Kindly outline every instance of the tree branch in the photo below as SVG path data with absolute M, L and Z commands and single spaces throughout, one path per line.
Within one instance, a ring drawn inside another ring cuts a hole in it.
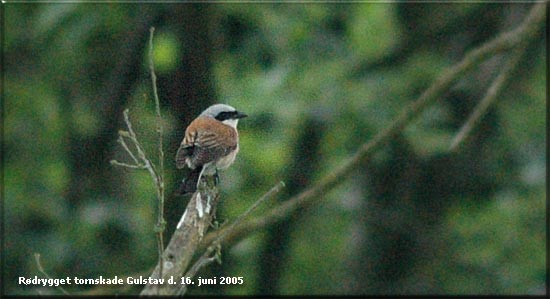
M 164 183 L 164 163 L 163 140 L 163 133 L 162 118 L 160 110 L 160 105 L 156 83 L 156 76 L 154 68 L 153 51 L 153 45 L 154 27 L 150 27 L 149 50 L 149 64 L 151 76 L 151 80 L 153 91 L 153 95 L 155 102 L 155 107 L 157 118 L 158 146 L 158 154 L 159 172 L 156 179 L 158 194 L 158 213 L 157 224 L 155 230 L 157 233 L 157 243 L 159 255 L 159 267 L 160 276 L 162 276 L 163 269 L 164 243 L 164 232 L 166 223 L 164 219 L 164 192 L 165 188 Z
M 321 198 L 330 190 L 343 181 L 368 158 L 371 153 L 386 144 L 394 135 L 402 130 L 413 118 L 417 116 L 429 105 L 443 96 L 446 91 L 463 75 L 488 58 L 502 52 L 510 50 L 522 45 L 522 43 L 532 39 L 545 21 L 546 3 L 535 3 L 526 18 L 516 29 L 501 34 L 477 48 L 467 53 L 461 61 L 446 70 L 428 89 L 424 91 L 418 99 L 403 109 L 390 125 L 379 133 L 370 141 L 363 144 L 354 155 L 331 173 L 321 179 L 318 183 L 296 195 L 264 215 L 244 222 L 228 233 L 226 238 L 228 242 L 233 241 L 281 220 L 285 219 L 290 213 L 300 207 L 306 208 Z M 224 233 L 226 228 L 218 232 L 209 233 L 205 238 L 205 243 L 208 244 L 213 241 L 218 233 Z
M 147 169 L 154 183 L 157 195 L 158 203 L 158 216 L 157 223 L 154 229 L 157 237 L 157 244 L 159 259 L 158 264 L 159 266 L 157 270 L 160 277 L 162 277 L 164 264 L 164 232 L 166 223 L 164 219 L 164 163 L 163 140 L 163 134 L 162 117 L 160 111 L 160 106 L 156 83 L 156 77 L 154 69 L 153 54 L 153 43 L 154 27 L 151 27 L 149 41 L 149 64 L 153 89 L 153 96 L 154 96 L 157 120 L 158 144 L 158 157 L 159 169 L 157 170 L 153 162 L 147 156 L 143 147 L 139 141 L 129 119 L 128 109 L 124 110 L 124 120 L 129 131 L 119 131 L 119 137 L 118 141 L 126 151 L 135 164 L 130 164 L 113 160 L 110 161 L 112 165 L 120 166 L 128 168 L 139 169 Z M 128 138 L 134 146 L 137 154 L 134 154 L 129 148 L 124 139 Z
M 176 295 L 181 292 L 187 290 L 185 286 L 182 287 L 181 280 L 184 274 L 194 276 L 199 269 L 213 261 L 210 256 L 215 249 L 219 247 L 220 243 L 224 240 L 226 234 L 219 234 L 209 245 L 206 251 L 190 269 L 186 272 L 192 260 L 195 253 L 203 242 L 203 238 L 212 220 L 215 216 L 216 208 L 219 197 L 219 191 L 215 184 L 213 177 L 205 177 L 205 180 L 201 180 L 198 190 L 193 194 L 181 219 L 177 226 L 165 251 L 164 258 L 164 271 L 161 277 L 159 273 L 160 266 L 158 264 L 150 277 L 153 281 L 145 286 L 140 295 Z M 248 215 L 260 204 L 281 190 L 285 183 L 280 182 L 257 201 L 231 225 L 228 228 L 225 232 L 230 232 L 232 228 Z M 169 278 L 173 278 L 174 284 L 167 283 Z
M 179 281 L 188 267 L 214 216 L 219 197 L 219 190 L 215 185 L 213 177 L 205 177 L 201 181 L 198 189 L 192 196 L 183 214 L 169 243 L 164 252 L 162 268 L 165 268 L 161 276 L 160 271 L 161 265 L 157 264 L 156 268 L 151 275 L 152 282 L 146 285 L 140 295 L 176 295 L 180 287 Z M 168 284 L 168 279 L 173 277 L 177 285 Z
M 461 145 L 486 112 L 490 106 L 496 99 L 500 91 L 518 64 L 525 50 L 526 44 L 525 46 L 514 51 L 499 74 L 494 80 L 482 99 L 474 109 L 470 116 L 453 139 L 450 146 L 449 151 L 454 151 Z
M 231 232 L 236 226 L 242 222 L 244 218 L 251 214 L 259 205 L 279 192 L 286 185 L 282 181 L 277 184 L 259 199 L 242 214 L 225 230 L 212 242 L 208 246 L 204 253 L 184 276 L 191 279 L 197 274 L 200 269 L 216 260 L 217 260 L 218 254 L 211 256 L 214 251 L 219 251 L 221 247 L 220 246 L 229 232 Z M 187 285 L 183 284 L 179 290 L 177 295 L 184 295 L 187 290 Z

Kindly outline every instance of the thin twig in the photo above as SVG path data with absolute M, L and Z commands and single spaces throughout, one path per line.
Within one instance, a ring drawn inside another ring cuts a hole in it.
M 243 220 L 245 218 L 253 212 L 259 205 L 279 192 L 284 188 L 285 184 L 283 181 L 280 181 L 261 197 L 251 206 L 243 213 L 232 223 L 226 227 L 226 230 L 222 233 L 212 242 L 210 246 L 212 246 L 216 243 L 221 243 L 230 231 L 234 229 L 236 225 L 240 224 Z
M 197 274 L 200 269 L 212 263 L 217 260 L 216 252 L 214 256 L 210 256 L 208 255 L 212 254 L 213 249 L 212 251 L 206 251 L 192 267 L 184 276 L 185 277 L 191 279 Z M 182 284 L 182 285 L 179 290 L 177 296 L 184 296 L 188 289 L 187 284 Z M 219 246 L 215 248 L 219 250 Z M 210 249 L 211 247 L 207 248 Z
M 158 172 L 154 163 L 148 158 L 144 148 L 139 141 L 129 118 L 129 109 L 123 111 L 124 120 L 129 131 L 119 131 L 119 142 L 136 164 L 130 164 L 112 160 L 111 164 L 124 167 L 136 169 L 146 169 L 149 173 L 154 183 L 157 194 L 158 204 L 158 218 L 155 230 L 157 237 L 157 244 L 159 256 L 159 271 L 161 275 L 163 271 L 164 251 L 164 233 L 165 229 L 164 210 L 164 163 L 163 140 L 163 134 L 162 117 L 160 111 L 160 106 L 156 83 L 156 76 L 154 71 L 153 54 L 153 40 L 154 28 L 151 26 L 150 31 L 149 60 L 157 118 L 157 130 L 159 139 L 158 148 L 159 154 L 158 158 L 159 166 Z M 123 139 L 128 138 L 134 146 L 137 157 Z M 143 161 L 140 164 L 139 160 Z
M 243 213 L 230 225 L 213 241 L 210 244 L 204 253 L 190 269 L 184 276 L 185 277 L 193 278 L 200 269 L 216 260 L 216 258 L 211 256 L 215 249 L 219 249 L 219 247 L 229 233 L 249 215 L 261 204 L 282 190 L 285 185 L 284 182 L 280 181 L 266 193 L 261 197 L 251 206 Z M 185 283 L 180 289 L 178 295 L 183 295 L 187 290 L 187 286 Z
M 129 119 L 129 109 L 125 109 L 123 112 L 124 120 L 128 128 L 128 131 L 119 131 L 119 135 L 129 138 L 132 142 L 133 143 L 139 158 L 147 165 L 152 163 L 147 163 L 148 159 L 144 149 L 140 142 L 139 141 L 131 123 Z M 154 169 L 151 170 L 153 171 L 152 175 L 156 180 L 156 174 Z
M 143 169 L 147 168 L 143 165 L 139 164 L 129 164 L 122 162 L 120 162 L 116 160 L 112 160 L 109 162 L 113 165 L 129 168 L 136 169 Z
M 343 181 L 368 158 L 371 153 L 382 146 L 405 127 L 413 118 L 417 116 L 430 104 L 441 97 L 460 77 L 486 59 L 504 51 L 516 48 L 526 41 L 534 37 L 545 19 L 546 3 L 536 3 L 531 9 L 529 13 L 520 26 L 511 31 L 502 33 L 490 41 L 466 54 L 462 61 L 449 68 L 415 101 L 403 109 L 390 125 L 380 132 L 371 140 L 363 144 L 353 156 L 314 185 L 306 189 L 260 217 L 253 218 L 242 223 L 228 233 L 227 239 L 233 240 L 282 220 L 293 211 L 300 207 L 306 207 L 322 197 L 330 190 Z M 206 242 L 216 239 L 216 233 L 211 233 L 204 237 Z
M 158 209 L 157 232 L 157 236 L 159 256 L 159 276 L 162 277 L 164 260 L 164 243 L 163 236 L 165 228 L 165 222 L 163 214 L 164 210 L 164 163 L 163 140 L 163 133 L 162 118 L 160 110 L 160 105 L 156 83 L 156 76 L 154 68 L 153 51 L 153 39 L 155 27 L 150 27 L 149 48 L 149 64 L 156 110 L 157 120 L 157 129 L 159 141 L 158 144 L 158 154 L 159 172 L 156 180 L 158 192 Z
M 34 253 L 35 261 L 37 265 L 38 270 L 48 279 L 53 279 L 44 269 L 41 264 L 40 259 L 40 254 L 38 253 Z M 60 285 L 56 287 L 65 295 L 69 295 L 71 294 L 62 287 Z
M 128 147 L 122 136 L 119 136 L 119 139 L 118 137 L 117 142 L 121 144 L 126 151 L 135 163 L 136 165 L 139 164 L 139 163 L 137 159 L 130 149 Z
M 526 45 L 510 53 L 511 56 L 499 74 L 494 80 L 484 96 L 475 108 L 467 120 L 453 139 L 450 146 L 449 151 L 453 151 L 457 149 L 459 145 L 461 145 L 486 112 L 490 106 L 496 99 L 498 95 L 518 64 L 525 50 Z
M 143 167 L 149 171 L 150 175 L 154 182 L 156 187 L 160 184 L 158 183 L 159 179 L 159 175 L 158 175 L 154 165 L 148 158 L 143 147 L 139 141 L 134 131 L 131 123 L 129 119 L 129 110 L 125 109 L 123 112 L 125 122 L 128 128 L 128 131 L 119 131 L 119 135 L 129 138 L 135 146 L 138 156 L 142 161 L 145 165 Z M 157 187 L 157 196 L 159 196 L 159 191 Z

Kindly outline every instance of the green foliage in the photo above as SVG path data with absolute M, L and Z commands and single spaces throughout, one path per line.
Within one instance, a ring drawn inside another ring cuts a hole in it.
M 341 203 L 336 196 L 331 196 L 329 203 L 321 204 L 308 212 L 302 215 L 304 221 L 294 230 L 292 236 L 293 246 L 290 250 L 290 258 L 284 266 L 291 269 L 282 282 L 283 295 L 298 294 L 342 294 L 340 290 L 331 286 L 334 281 L 344 282 L 350 278 L 346 270 L 346 263 L 341 262 L 343 258 L 353 254 L 349 244 L 350 237 L 349 233 L 353 228 L 352 213 L 343 209 Z M 341 191 L 345 188 L 337 188 Z
M 355 50 L 357 54 L 367 59 L 378 59 L 384 56 L 399 44 L 399 39 L 402 38 L 397 20 L 395 7 L 388 5 L 370 4 L 368 5 L 357 5 L 354 10 L 352 16 L 350 17 L 349 46 Z
M 522 194 L 505 193 L 497 197 L 495 201 L 486 206 L 459 207 L 450 212 L 447 222 L 450 230 L 444 238 L 449 250 L 441 254 L 449 258 L 451 267 L 445 269 L 439 268 L 435 271 L 442 271 L 439 282 L 442 288 L 446 292 L 457 294 L 469 294 L 473 293 L 486 294 L 510 294 L 539 292 L 543 286 L 539 283 L 545 279 L 545 265 L 540 262 L 545 260 L 545 217 L 540 211 L 544 210 L 544 188 L 539 188 L 533 192 Z
M 180 49 L 179 42 L 177 38 L 174 34 L 167 32 L 159 32 L 155 35 L 154 46 L 154 58 L 155 69 L 159 74 L 166 73 L 173 71 L 176 67 L 177 62 L 180 60 Z M 147 58 L 147 66 L 149 60 Z M 149 55 L 148 51 L 146 55 Z

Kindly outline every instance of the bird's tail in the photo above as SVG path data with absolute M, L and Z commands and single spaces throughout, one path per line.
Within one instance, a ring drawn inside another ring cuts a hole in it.
M 198 182 L 203 169 L 203 166 L 199 166 L 192 170 L 188 175 L 182 182 L 178 189 L 175 191 L 175 195 L 180 195 L 178 196 L 194 193 L 197 189 Z

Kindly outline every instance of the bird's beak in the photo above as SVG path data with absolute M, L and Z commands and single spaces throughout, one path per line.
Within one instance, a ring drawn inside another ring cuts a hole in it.
M 244 118 L 248 116 L 247 114 L 237 111 L 236 116 L 235 114 L 235 118 L 240 119 L 240 118 Z

